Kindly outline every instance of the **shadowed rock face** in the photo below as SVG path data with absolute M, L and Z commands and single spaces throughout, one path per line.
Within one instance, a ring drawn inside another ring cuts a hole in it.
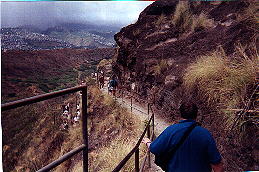
M 249 28 L 249 21 L 241 23 L 235 20 L 238 13 L 249 5 L 245 2 L 224 2 L 215 5 L 208 2 L 190 2 L 190 10 L 192 14 L 198 15 L 202 12 L 207 14 L 208 18 L 212 20 L 212 27 L 205 29 L 197 29 L 194 31 L 183 32 L 176 26 L 172 22 L 172 20 L 178 1 L 174 0 L 159 0 L 150 5 L 141 13 L 137 22 L 123 28 L 114 37 L 119 47 L 116 57 L 117 61 L 113 66 L 114 71 L 118 74 L 121 82 L 127 81 L 126 76 L 130 76 L 130 80 L 137 83 L 140 93 L 144 96 L 152 92 L 152 88 L 159 87 L 155 93 L 159 97 L 165 88 L 174 94 L 175 89 L 179 93 L 177 89 L 181 87 L 183 73 L 188 64 L 193 61 L 199 56 L 207 54 L 214 51 L 221 45 L 227 54 L 232 54 L 234 51 L 234 47 L 237 42 L 244 44 L 250 43 L 255 31 Z M 165 60 L 168 65 L 161 71 L 154 71 L 161 62 L 161 60 Z M 181 98 L 176 98 L 172 105 L 172 109 L 176 108 Z M 158 98 L 155 103 L 163 105 L 163 101 Z M 166 78 L 174 78 L 168 82 Z

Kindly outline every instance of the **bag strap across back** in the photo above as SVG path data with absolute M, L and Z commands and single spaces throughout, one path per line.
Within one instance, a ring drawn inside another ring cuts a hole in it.
M 184 134 L 180 140 L 174 147 L 170 149 L 167 155 L 167 158 L 171 158 L 176 151 L 183 143 L 189 135 L 191 132 L 198 124 L 196 122 L 194 123 L 186 130 Z

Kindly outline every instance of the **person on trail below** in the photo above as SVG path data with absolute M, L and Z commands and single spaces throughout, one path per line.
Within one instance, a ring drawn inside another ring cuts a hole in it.
M 80 111 L 78 111 L 76 112 L 78 117 L 80 116 Z
M 144 138 L 141 142 L 145 143 L 150 150 L 150 152 L 154 154 L 156 159 L 155 162 L 157 164 L 159 156 L 163 161 L 161 162 L 168 162 L 164 164 L 164 165 L 167 172 L 212 172 L 212 168 L 214 172 L 223 172 L 224 170 L 221 156 L 217 148 L 213 137 L 210 132 L 206 129 L 200 126 L 196 125 L 197 124 L 195 120 L 197 116 L 198 108 L 194 103 L 188 102 L 184 102 L 180 107 L 180 113 L 183 120 L 180 120 L 179 123 L 174 124 L 168 127 L 152 142 L 149 138 Z M 160 157 L 167 157 L 167 161 Z M 190 126 L 193 126 L 191 130 Z M 189 130 L 189 132 L 185 132 Z
M 118 84 L 118 83 L 115 78 L 115 75 L 114 77 L 113 75 L 112 80 L 109 81 L 108 86 L 108 93 L 110 93 L 114 96 L 116 96 L 116 92 Z
M 65 111 L 66 109 L 69 113 L 69 106 L 70 106 L 68 102 L 66 106 L 65 107 Z
M 99 79 L 99 87 L 101 90 L 104 86 L 104 76 L 100 76 Z

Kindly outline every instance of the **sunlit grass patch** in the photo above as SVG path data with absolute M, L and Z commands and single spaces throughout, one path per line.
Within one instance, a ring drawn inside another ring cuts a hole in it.
M 209 55 L 201 57 L 195 62 L 188 67 L 184 76 L 184 84 L 187 90 L 191 92 L 195 92 L 201 99 L 206 101 L 207 105 L 210 107 L 215 107 L 222 111 L 228 108 L 234 108 L 245 102 L 247 91 L 250 86 L 255 84 L 256 77 L 256 73 L 258 70 L 257 63 L 258 65 L 258 56 L 256 55 L 250 58 L 245 57 L 241 53 L 237 51 L 234 57 L 231 59 L 225 55 L 224 51 L 217 51 Z

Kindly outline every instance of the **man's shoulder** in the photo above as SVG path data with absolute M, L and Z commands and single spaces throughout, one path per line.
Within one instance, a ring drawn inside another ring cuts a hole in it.
M 202 126 L 199 126 L 195 127 L 195 128 L 193 132 L 194 136 L 200 138 L 202 138 L 204 140 L 211 140 L 213 138 L 211 133 L 210 133 L 208 129 L 202 127 Z

